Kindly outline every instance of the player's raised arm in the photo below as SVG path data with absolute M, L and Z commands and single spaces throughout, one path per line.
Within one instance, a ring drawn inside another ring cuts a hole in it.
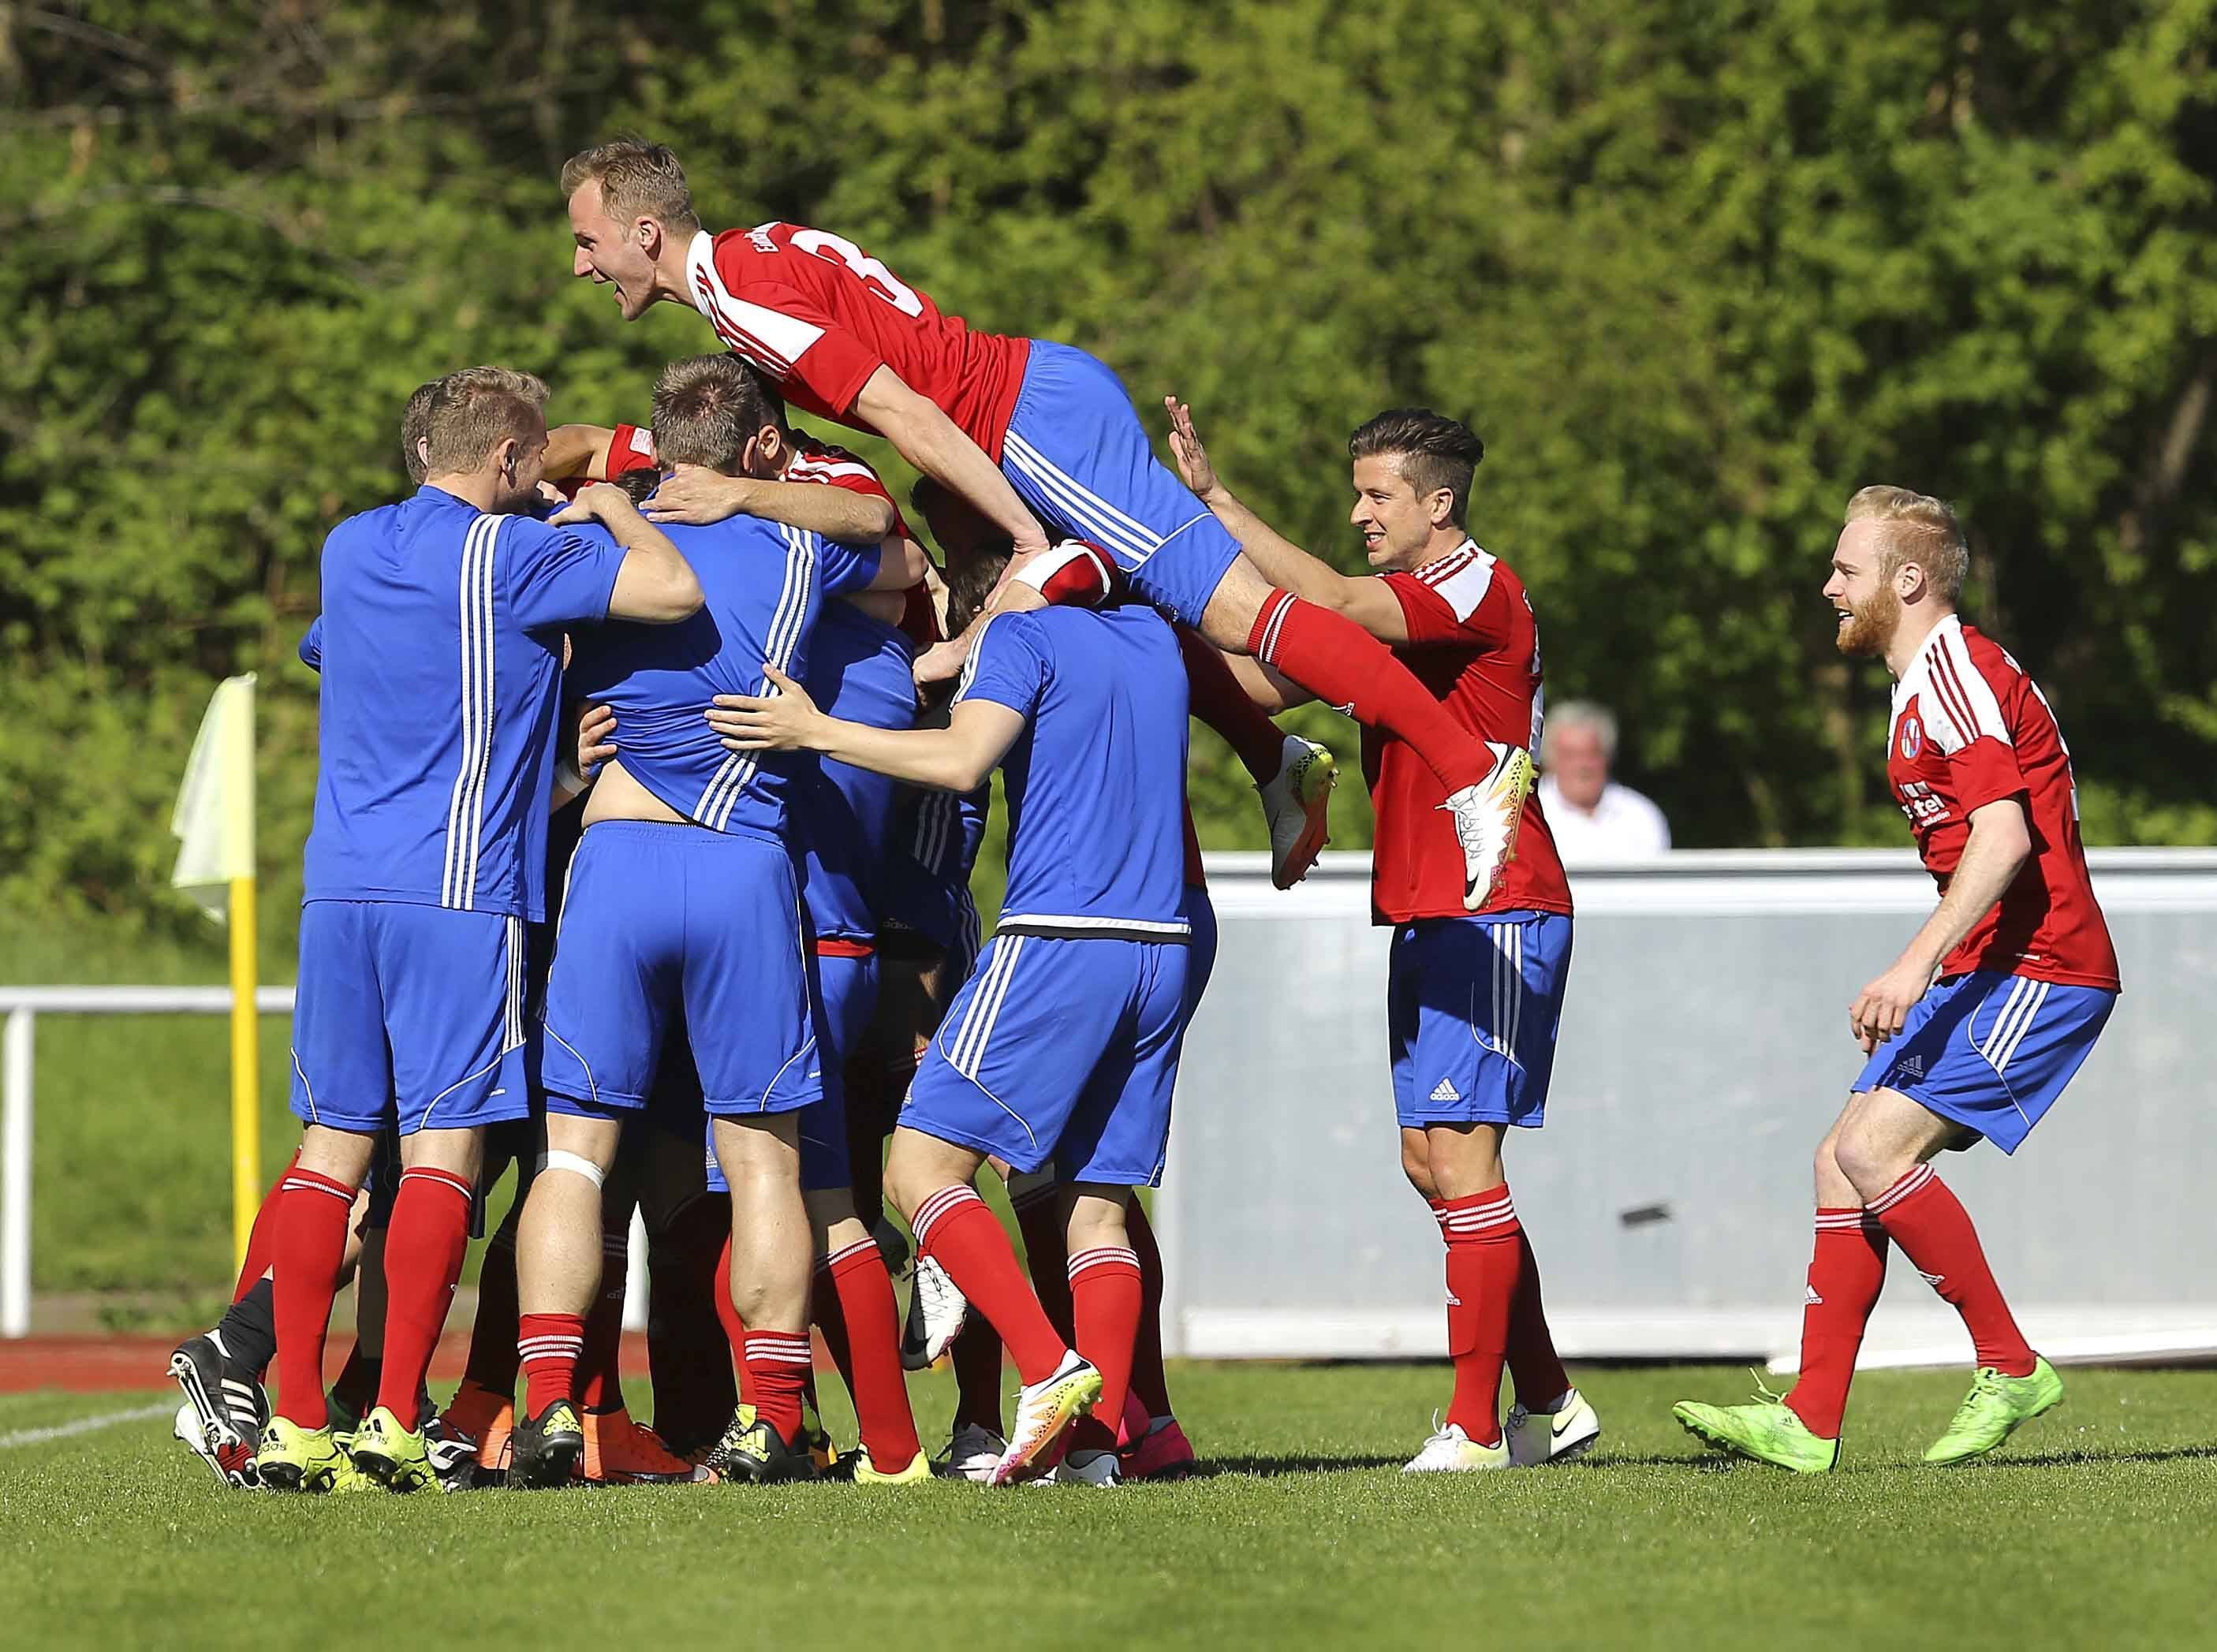
M 956 705 L 946 727 L 888 730 L 838 719 L 822 712 L 800 686 L 766 663 L 764 675 L 778 691 L 773 697 L 717 695 L 707 718 L 726 747 L 733 751 L 810 751 L 916 785 L 956 792 L 968 792 L 982 784 L 1023 730 L 1025 715 L 1006 706 L 981 699 Z
M 584 489 L 571 505 L 549 520 L 549 526 L 565 526 L 590 520 L 600 522 L 627 552 L 619 568 L 608 606 L 608 617 L 657 624 L 676 623 L 689 618 L 701 607 L 705 597 L 693 570 L 667 536 L 641 516 L 626 492 L 612 484 L 596 484 Z
M 557 481 L 582 477 L 595 481 L 609 481 L 608 464 L 616 431 L 612 428 L 574 423 L 550 427 L 543 465 L 545 479 Z
M 788 524 L 849 545 L 874 545 L 892 533 L 898 514 L 889 499 L 810 482 L 789 482 L 744 475 L 728 475 L 703 465 L 680 464 L 666 477 L 648 502 L 645 515 L 653 522 L 705 526 L 741 513 Z
M 1411 640 L 1402 603 L 1377 580 L 1347 576 L 1278 533 L 1229 490 L 1215 469 L 1193 424 L 1189 405 L 1173 396 L 1164 398 L 1171 420 L 1170 447 L 1182 480 L 1240 543 L 1243 552 L 1274 585 L 1343 614 L 1380 641 L 1396 645 Z
M 1010 537 L 1017 555 L 1045 549 L 1048 542 L 1044 530 L 997 466 L 936 404 L 914 391 L 888 366 L 880 365 L 863 384 L 854 402 L 854 410 L 895 447 L 913 467 L 961 496 Z

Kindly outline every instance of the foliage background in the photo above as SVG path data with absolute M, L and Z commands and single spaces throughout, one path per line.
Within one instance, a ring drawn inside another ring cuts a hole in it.
M 1525 574 L 1542 616 L 1552 692 L 1613 702 L 1627 729 L 1621 765 L 1695 845 L 1896 841 L 1879 765 L 1883 674 L 1839 662 L 1817 587 L 1845 495 L 1880 478 L 1955 496 L 1976 534 L 1971 611 L 2038 674 L 2073 738 L 2095 841 L 2217 841 L 2217 515 L 2208 410 L 2217 367 L 2217 83 L 2212 0 L 1969 4 L 1966 0 L 1380 0 L 773 2 L 401 4 L 385 0 L 52 0 L 0 9 L 0 662 L 17 734 L 0 793 L 0 885 L 9 914 L 186 934 L 198 921 L 165 893 L 168 804 L 213 680 L 250 666 L 263 672 L 262 848 L 272 974 L 286 968 L 313 774 L 314 688 L 291 650 L 316 606 L 316 553 L 334 521 L 401 491 L 396 418 L 417 382 L 475 360 L 536 369 L 557 386 L 556 417 L 606 422 L 639 412 L 659 362 L 710 345 L 696 318 L 669 308 L 621 328 L 605 295 L 572 280 L 555 175 L 566 152 L 620 129 L 673 143 L 713 228 L 782 217 L 839 229 L 978 325 L 1078 342 L 1119 367 L 1158 435 L 1163 391 L 1189 396 L 1233 485 L 1293 534 L 1348 564 L 1344 433 L 1380 406 L 1423 402 L 1469 418 L 1488 442 L 1474 523 Z M 1229 755 L 1197 735 L 1195 799 L 1207 842 L 1252 846 L 1260 825 Z M 1313 710 L 1312 727 L 1349 754 L 1351 730 Z M 1359 805 L 1337 837 L 1368 841 Z

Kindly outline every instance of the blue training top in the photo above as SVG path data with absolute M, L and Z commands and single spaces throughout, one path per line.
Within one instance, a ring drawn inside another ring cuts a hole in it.
M 900 786 L 886 775 L 818 757 L 800 766 L 791 802 L 797 836 L 805 854 L 805 900 L 816 935 L 870 942 L 878 933 L 888 870 L 888 854 Z M 917 712 L 911 644 L 902 632 L 844 601 L 828 602 L 811 642 L 806 687 L 820 708 L 843 719 L 884 729 L 911 728 Z
M 305 899 L 389 900 L 544 920 L 548 801 L 556 761 L 563 632 L 603 620 L 625 551 L 596 523 L 556 528 L 528 516 L 489 515 L 442 490 L 425 486 L 406 500 L 348 518 L 328 535 L 321 558 L 323 611 L 302 649 L 319 667 L 319 753 L 313 825 L 305 849 Z
M 879 549 L 849 547 L 786 525 L 741 515 L 709 526 L 665 525 L 664 530 L 693 568 L 707 599 L 701 611 L 674 626 L 614 622 L 572 639 L 571 692 L 615 712 L 619 758 L 626 771 L 676 812 L 715 830 L 782 835 L 794 777 L 806 765 L 793 754 L 727 753 L 704 718 L 716 694 L 763 694 L 769 687 L 762 666 L 769 660 L 794 681 L 807 681 L 809 639 L 828 597 L 867 588 L 879 570 Z
M 1168 625 L 1149 606 L 1128 604 L 1096 612 L 1064 607 L 998 614 L 989 621 L 973 650 L 955 703 L 985 700 L 1016 710 L 1029 721 L 1001 763 L 1009 811 L 1009 878 L 998 933 L 1162 940 L 1186 936 L 1183 821 L 1187 751 L 1188 682 L 1177 644 Z

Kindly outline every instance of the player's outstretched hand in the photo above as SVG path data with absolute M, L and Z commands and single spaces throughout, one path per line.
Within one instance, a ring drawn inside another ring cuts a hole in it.
M 581 776 L 591 780 L 601 767 L 619 754 L 615 742 L 616 719 L 611 706 L 597 706 L 582 709 L 577 729 L 577 768 Z
M 965 638 L 958 638 L 932 645 L 917 656 L 912 669 L 913 679 L 920 687 L 954 681 L 960 673 L 968 653 L 968 643 Z
M 1930 984 L 1932 971 L 1905 958 L 1865 987 L 1850 1008 L 1850 1028 L 1866 1056 L 1899 1033 L 1911 1008 L 1922 999 Z
M 826 720 L 803 687 L 767 662 L 763 672 L 778 693 L 769 696 L 716 695 L 706 718 L 725 747 L 731 751 L 790 751 L 812 749 L 812 740 Z
M 1222 485 L 1193 423 L 1189 405 L 1174 396 L 1165 396 L 1164 404 L 1172 422 L 1168 442 L 1180 477 L 1190 491 L 1205 502 Z
M 752 493 L 749 478 L 728 476 L 698 464 L 680 463 L 664 478 L 644 508 L 644 513 L 652 522 L 707 526 L 744 511 Z
M 636 508 L 623 488 L 603 481 L 584 487 L 565 508 L 547 519 L 550 526 L 565 526 L 596 520 L 605 524 L 627 515 L 636 516 Z

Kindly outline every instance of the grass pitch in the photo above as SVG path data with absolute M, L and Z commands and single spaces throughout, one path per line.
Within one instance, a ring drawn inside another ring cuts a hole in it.
M 604 1648 L 703 1643 L 898 1649 L 1004 1644 L 1131 1649 L 1320 1644 L 1531 1647 L 1890 1645 L 2015 1648 L 2217 1645 L 2217 1372 L 2069 1372 L 2067 1402 L 1984 1464 L 1944 1471 L 1916 1465 L 1965 1386 L 1957 1375 L 1873 1373 L 1858 1384 L 1846 1468 L 1813 1481 L 1705 1458 L 1667 1416 L 1675 1398 L 1737 1399 L 1748 1382 L 1737 1368 L 1589 1369 L 1580 1376 L 1606 1427 L 1602 1449 L 1574 1468 L 1417 1480 L 1398 1474 L 1447 1385 L 1435 1367 L 1188 1365 L 1173 1372 L 1183 1416 L 1207 1463 L 1203 1476 L 1170 1487 L 987 1490 L 952 1483 L 873 1494 L 843 1486 L 297 1500 L 225 1493 L 169 1442 L 160 1416 L 54 1430 L 154 1404 L 159 1394 L 0 1397 L 0 1589 L 7 1645 L 415 1646 L 521 1643 Z M 927 1437 L 944 1432 L 946 1384 L 928 1377 L 916 1389 Z

